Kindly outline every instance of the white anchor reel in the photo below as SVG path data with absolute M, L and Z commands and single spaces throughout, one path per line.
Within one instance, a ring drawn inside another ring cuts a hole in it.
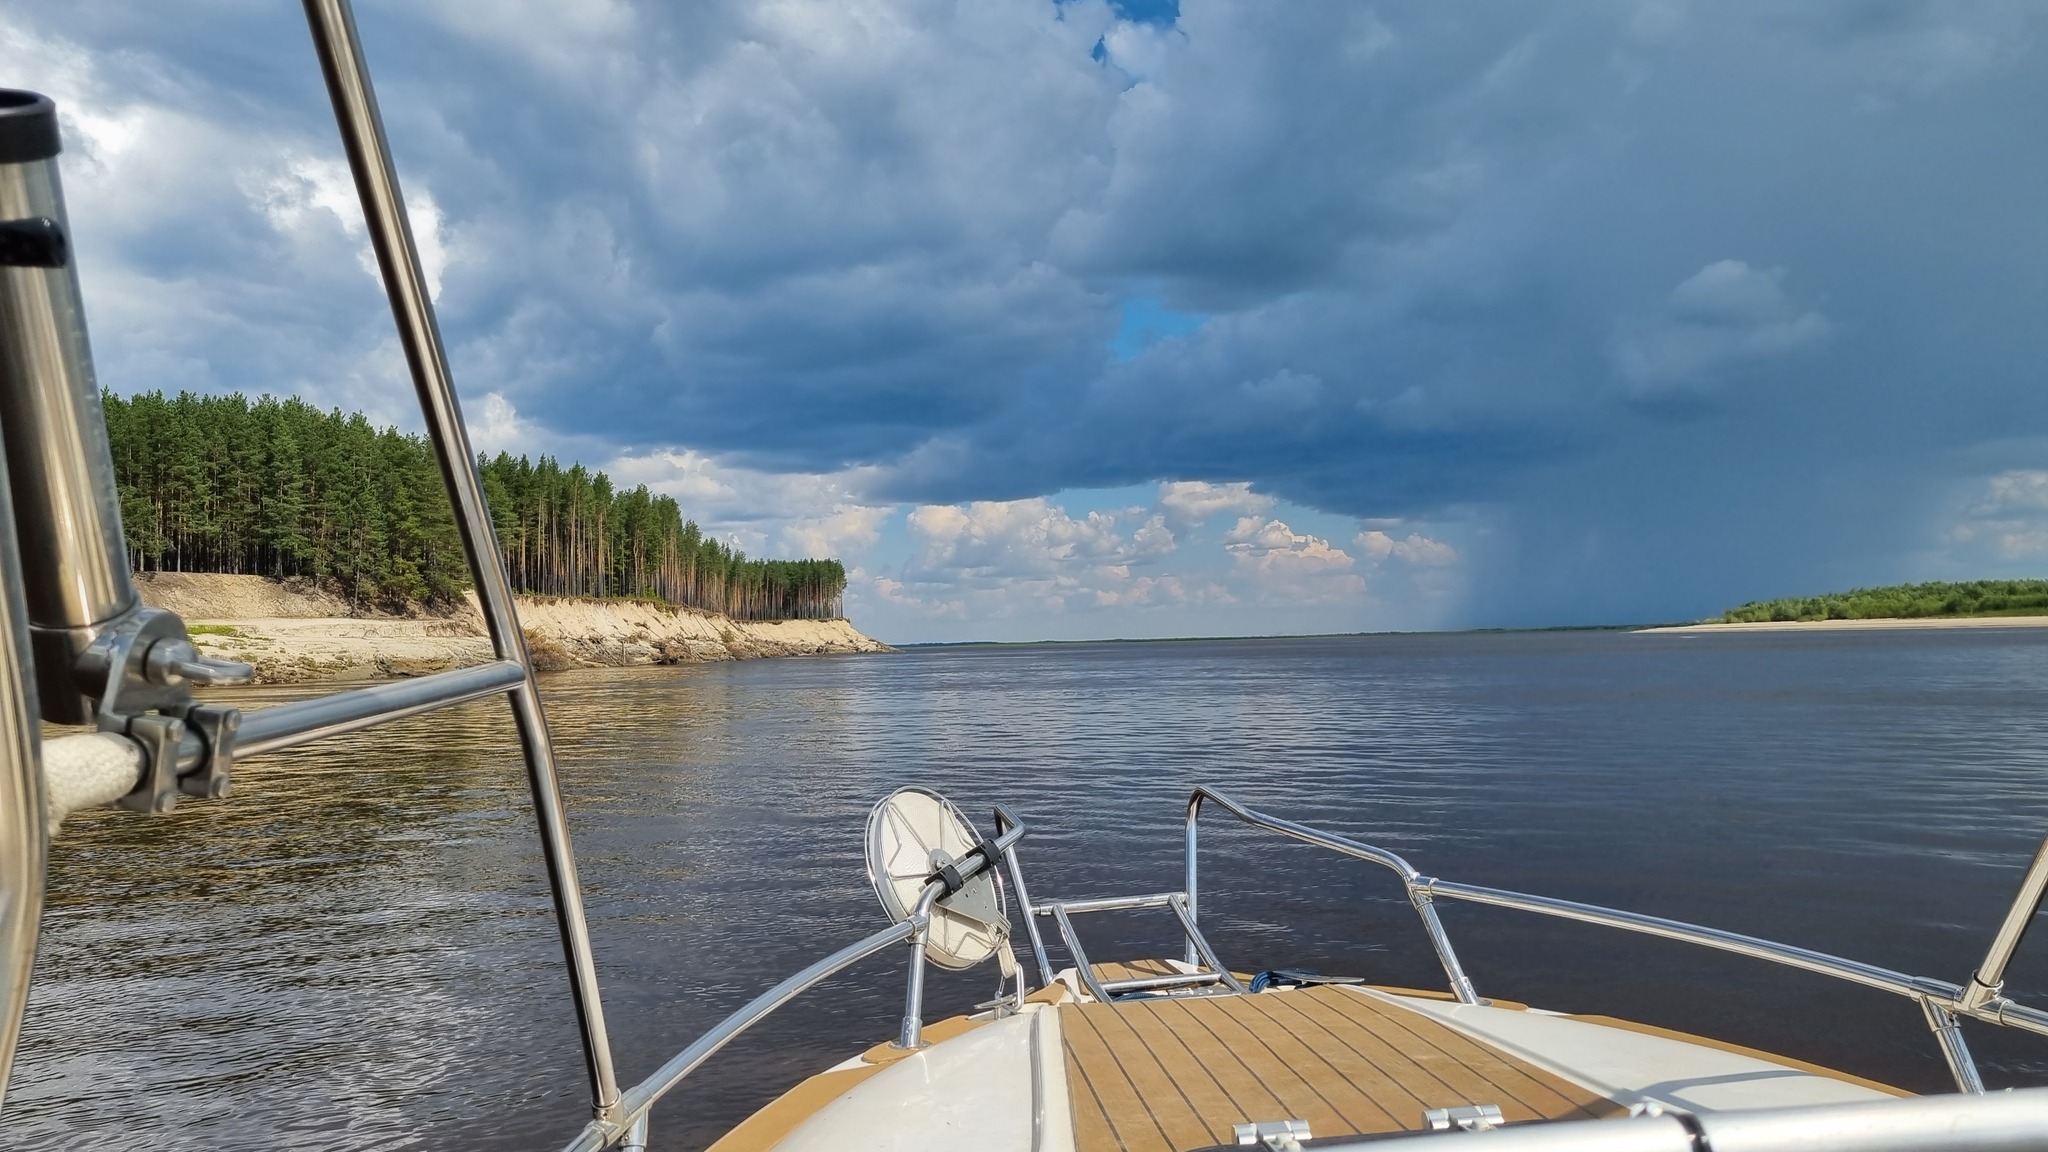
M 949 799 L 927 789 L 906 787 L 881 800 L 870 813 L 866 833 L 867 874 L 884 909 L 895 923 L 909 919 L 932 876 L 957 862 L 984 843 L 969 821 Z M 992 859 L 989 866 L 966 880 L 957 891 L 935 903 L 927 934 L 926 957 L 932 963 L 947 970 L 967 970 L 995 955 L 1005 980 L 1016 974 L 1017 962 L 1009 943 L 1010 927 L 1005 894 Z

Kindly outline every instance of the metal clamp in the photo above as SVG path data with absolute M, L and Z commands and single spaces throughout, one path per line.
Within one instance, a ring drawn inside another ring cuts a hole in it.
M 247 684 L 255 673 L 250 665 L 201 655 L 191 642 L 182 620 L 173 612 L 144 608 L 127 615 L 102 631 L 79 658 L 76 667 L 80 690 L 94 700 L 98 729 L 131 737 L 142 749 L 144 763 L 136 790 L 121 802 L 131 810 L 156 813 L 171 810 L 180 795 L 215 798 L 225 795 L 229 788 L 234 738 L 242 720 L 239 709 L 196 702 L 191 695 L 195 686 Z M 204 748 L 198 767 L 179 775 L 179 747 L 188 727 L 199 735 Z
M 144 715 L 128 718 L 122 728 L 109 728 L 103 722 L 101 731 L 117 731 L 127 736 L 141 749 L 143 763 L 137 787 L 119 801 L 120 806 L 136 812 L 161 813 L 174 808 L 180 793 L 176 772 L 179 745 L 186 729 L 182 719 L 161 715 Z
M 232 707 L 192 703 L 181 716 L 188 728 L 198 733 L 205 747 L 199 767 L 178 777 L 178 790 L 185 795 L 211 799 L 222 798 L 228 793 L 233 762 L 235 738 L 242 721 L 241 710 Z

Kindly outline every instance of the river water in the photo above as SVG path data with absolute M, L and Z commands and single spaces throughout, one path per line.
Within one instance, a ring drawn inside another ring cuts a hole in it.
M 1278 814 L 1392 847 L 1430 873 L 1694 920 L 1952 980 L 1966 978 L 2048 821 L 2048 645 L 2029 630 L 1688 636 L 1579 632 L 944 648 L 885 655 L 564 674 L 545 680 L 623 1079 L 634 1079 L 772 981 L 884 923 L 863 876 L 860 840 L 866 809 L 890 789 L 914 782 L 947 792 L 980 820 L 1001 800 L 1031 821 L 1026 874 L 1041 899 L 1177 887 L 1182 802 L 1199 781 Z M 115 812 L 77 815 L 57 842 L 39 968 L 0 1141 L 7 1148 L 550 1148 L 585 1120 L 581 1066 L 523 780 L 501 704 L 477 704 L 240 766 L 233 797 L 151 820 Z M 1449 905 L 1445 920 L 1482 994 L 1709 1033 L 1928 1091 L 1947 1077 L 1912 1004 L 1763 964 L 1496 910 Z M 1390 875 L 1214 820 L 1203 841 L 1204 924 L 1225 960 L 1242 969 L 1294 965 L 1434 988 L 1442 977 Z M 891 953 L 828 983 L 728 1049 L 656 1111 L 655 1147 L 695 1150 L 796 1080 L 892 1034 L 902 1001 L 902 959 Z M 1973 1025 L 1970 1036 L 1992 1085 L 2048 1083 L 2048 1044 Z M 1175 949 L 1171 921 L 1153 912 L 1082 922 L 1096 959 Z M 992 968 L 931 980 L 929 1016 L 951 1015 L 990 995 Z M 2016 964 L 2008 988 L 2042 999 L 2048 950 L 2040 940 Z M 270 688 L 233 697 L 256 708 L 305 693 Z

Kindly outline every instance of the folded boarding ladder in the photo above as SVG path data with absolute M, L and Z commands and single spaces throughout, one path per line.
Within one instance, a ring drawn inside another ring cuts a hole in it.
M 1041 916 L 1052 920 L 1074 965 L 1076 975 L 1091 996 L 1099 1002 L 1202 990 L 1248 993 L 1246 983 L 1224 966 L 1199 930 L 1187 891 L 1174 891 L 1142 895 L 1033 903 L 1013 847 L 1004 857 L 1020 902 L 1042 984 L 1049 987 L 1056 982 L 1038 921 Z M 1104 980 L 1089 960 L 1071 919 L 1079 914 L 1158 908 L 1170 910 L 1181 928 L 1185 945 L 1184 959 L 1167 963 L 1180 970 L 1148 976 Z M 997 812 L 999 830 L 1006 830 L 1005 815 Z

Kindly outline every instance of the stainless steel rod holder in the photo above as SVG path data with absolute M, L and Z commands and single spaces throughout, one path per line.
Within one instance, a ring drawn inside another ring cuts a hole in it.
M 570 845 L 552 746 L 508 577 L 501 561 L 428 290 L 348 0 L 303 0 L 306 15 L 430 441 L 435 447 L 489 633 L 498 658 L 524 668 L 523 682 L 509 693 L 523 748 L 589 1077 L 594 1115 L 607 1122 L 618 1116 L 620 1099 L 575 859 Z
M 137 610 L 140 602 L 129 571 L 119 500 L 87 333 L 57 161 L 59 146 L 55 107 L 46 96 L 0 89 L 0 432 L 4 432 L 20 557 L 20 583 L 32 640 L 42 716 L 55 723 L 91 723 L 96 709 L 73 675 L 79 657 L 105 626 Z

